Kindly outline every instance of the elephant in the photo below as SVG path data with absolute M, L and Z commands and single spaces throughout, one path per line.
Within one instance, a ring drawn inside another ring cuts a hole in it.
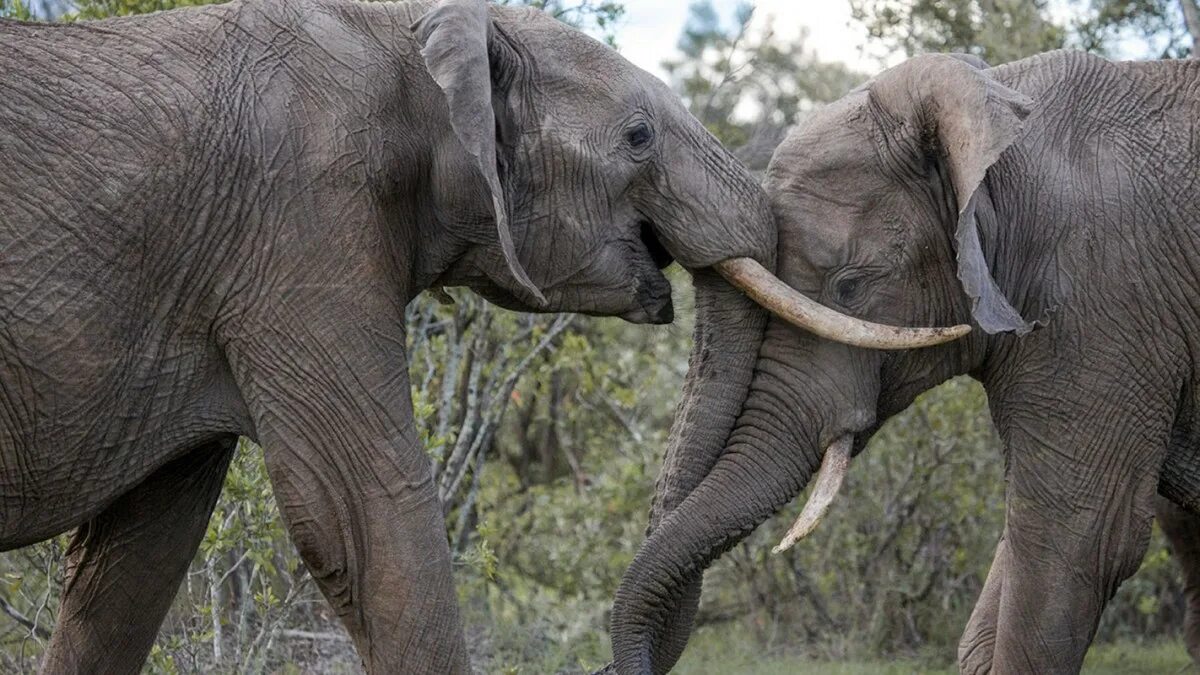
M 963 673 L 1078 673 L 1106 602 L 1139 566 L 1147 546 L 1157 492 L 1192 515 L 1200 505 L 1200 427 L 1193 423 L 1200 393 L 1200 204 L 1193 196 L 1200 177 L 1200 61 L 1121 62 L 1060 50 L 993 68 L 967 58 L 929 54 L 909 59 L 806 118 L 775 152 L 765 182 L 779 232 L 777 279 L 801 298 L 864 320 L 895 325 L 968 323 L 976 329 L 960 340 L 920 351 L 863 349 L 771 318 L 737 376 L 752 382 L 700 414 L 682 409 L 675 421 L 681 441 L 669 444 L 652 511 L 652 527 L 616 591 L 610 629 L 617 673 L 667 673 L 686 645 L 705 567 L 814 483 L 806 507 L 777 550 L 782 550 L 812 531 L 833 499 L 849 465 L 884 421 L 908 407 L 917 395 L 954 376 L 967 374 L 983 383 L 1003 445 L 1006 482 L 1005 529 L 957 655 Z
M 361 3 L 348 0 L 249 0 L 134 17 L 60 25 L 0 21 L 0 388 L 0 551 L 24 546 L 73 529 L 59 617 L 43 662 L 45 672 L 137 673 L 202 537 L 239 436 L 259 442 L 285 526 L 308 570 L 348 631 L 369 673 L 468 672 L 442 515 L 428 459 L 415 431 L 406 364 L 403 308 L 424 289 L 464 285 L 504 308 L 533 311 L 570 311 L 656 324 L 672 321 L 671 287 L 660 270 L 673 260 L 695 274 L 698 314 L 723 330 L 717 340 L 701 329 L 700 367 L 718 369 L 699 389 L 726 391 L 725 366 L 753 358 L 745 348 L 766 322 L 752 299 L 726 281 L 738 269 L 773 269 L 776 229 L 765 192 L 665 86 L 608 47 L 536 10 L 461 0 Z M 897 332 L 840 317 L 870 343 L 896 341 Z M 947 331 L 915 328 L 898 332 L 917 346 L 954 338 Z

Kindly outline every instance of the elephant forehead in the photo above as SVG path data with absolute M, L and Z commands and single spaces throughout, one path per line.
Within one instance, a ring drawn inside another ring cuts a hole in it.
M 526 56 L 533 60 L 534 78 L 539 88 L 555 93 L 573 92 L 592 97 L 624 98 L 634 88 L 653 87 L 658 80 L 623 57 L 616 50 L 578 30 L 566 25 L 541 11 L 528 8 L 493 6 L 492 10 L 508 35 L 522 46 Z
M 786 190 L 796 187 L 799 182 L 827 179 L 849 172 L 861 172 L 877 165 L 877 154 L 874 149 L 867 109 L 866 92 L 852 95 L 819 109 L 808 116 L 792 131 L 776 151 L 769 170 L 767 184 L 769 189 Z

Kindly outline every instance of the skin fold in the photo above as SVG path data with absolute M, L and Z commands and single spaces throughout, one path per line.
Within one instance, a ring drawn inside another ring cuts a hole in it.
M 1156 506 L 1188 575 L 1189 605 L 1195 605 L 1194 565 L 1200 438 L 1194 425 L 1200 345 L 1200 155 L 1200 62 L 1115 63 L 1082 53 L 1054 52 L 992 69 L 967 59 L 937 54 L 911 59 L 808 118 L 776 152 L 766 182 L 780 230 L 779 278 L 827 306 L 883 324 L 936 326 L 972 322 L 977 330 L 960 342 L 920 351 L 873 352 L 820 340 L 771 318 L 748 370 L 753 380 L 745 396 L 716 401 L 706 415 L 738 415 L 733 425 L 708 432 L 695 446 L 673 445 L 659 487 L 655 526 L 623 578 L 613 608 L 614 671 L 627 674 L 667 672 L 683 650 L 705 567 L 799 494 L 810 481 L 829 445 L 850 434 L 859 453 L 882 422 L 907 407 L 918 394 L 956 375 L 969 374 L 983 383 L 1006 451 L 1006 528 L 960 650 L 960 667 L 967 673 L 1078 673 L 1105 604 L 1143 559 Z M 693 424 L 685 412 L 676 427 Z
M 659 270 L 673 258 L 696 273 L 699 327 L 695 363 L 710 374 L 689 384 L 691 401 L 742 396 L 766 317 L 707 268 L 743 255 L 774 268 L 775 230 L 765 193 L 664 86 L 601 44 L 534 10 L 487 6 L 480 0 L 358 3 L 335 0 L 261 0 L 88 23 L 49 26 L 0 20 L 0 381 L 0 550 L 15 549 L 77 527 L 61 611 L 44 667 L 46 672 L 137 673 L 201 538 L 238 435 L 260 442 L 281 513 L 305 564 L 349 631 L 369 673 L 448 673 L 469 671 L 451 577 L 450 555 L 429 462 L 414 430 L 405 352 L 404 306 L 426 287 L 464 285 L 509 308 L 619 316 L 638 323 L 671 321 L 670 287 Z

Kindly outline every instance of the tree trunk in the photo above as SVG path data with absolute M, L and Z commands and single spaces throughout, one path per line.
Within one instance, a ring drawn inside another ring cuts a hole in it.
M 210 616 L 212 623 L 212 645 L 214 669 L 219 670 L 223 662 L 223 644 L 222 608 L 223 604 L 222 599 L 220 577 L 217 573 L 215 564 L 218 556 L 212 555 L 208 561 L 207 567 L 210 601 Z
M 1183 12 L 1187 29 L 1192 39 L 1192 45 L 1191 58 L 1200 58 L 1200 7 L 1197 6 L 1196 0 L 1180 0 L 1181 7 Z

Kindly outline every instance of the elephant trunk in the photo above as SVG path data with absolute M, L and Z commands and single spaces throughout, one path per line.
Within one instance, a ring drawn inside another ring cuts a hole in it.
M 679 640 L 668 632 L 679 624 L 677 616 L 682 604 L 692 601 L 688 619 L 694 612 L 694 600 L 704 568 L 797 496 L 815 473 L 821 460 L 814 443 L 783 423 L 793 415 L 779 408 L 779 400 L 755 390 L 751 392 L 724 453 L 717 460 L 708 474 L 678 507 L 666 515 L 644 544 L 621 581 L 613 608 L 612 630 L 615 669 L 624 675 L 668 672 L 680 654 L 665 649 L 667 641 Z
M 648 536 L 657 529 L 669 513 L 676 509 L 707 476 L 723 451 L 748 390 L 767 318 L 766 313 L 742 293 L 730 286 L 713 270 L 704 270 L 695 274 L 696 322 L 688 374 L 670 433 L 663 467 L 659 476 L 651 509 Z M 700 597 L 700 581 L 698 577 L 681 592 L 678 609 L 661 629 L 655 661 L 673 665 L 686 645 Z
M 650 534 L 622 579 L 614 604 L 611 630 L 615 670 L 623 674 L 665 673 L 673 667 L 685 647 L 698 604 L 703 569 L 793 499 L 808 485 L 827 455 L 838 465 L 848 462 L 856 432 L 874 423 L 865 403 L 876 400 L 878 388 L 878 356 L 868 353 L 852 360 L 850 348 L 802 335 L 777 319 L 761 332 L 763 339 L 737 345 L 736 371 L 729 371 L 725 390 L 710 384 L 712 392 L 722 391 L 720 415 L 703 411 L 686 416 L 690 400 L 686 399 L 673 427 L 670 451 L 658 488 Z M 836 490 L 842 470 L 830 471 L 829 495 L 819 495 L 801 530 L 810 529 Z M 759 351 L 747 359 L 745 352 L 756 345 Z
M 696 322 L 688 373 L 670 432 L 662 471 L 659 476 L 651 509 L 651 531 L 706 477 L 725 447 L 747 394 L 767 319 L 766 313 L 742 293 L 728 285 L 714 272 L 707 270 L 695 274 Z

